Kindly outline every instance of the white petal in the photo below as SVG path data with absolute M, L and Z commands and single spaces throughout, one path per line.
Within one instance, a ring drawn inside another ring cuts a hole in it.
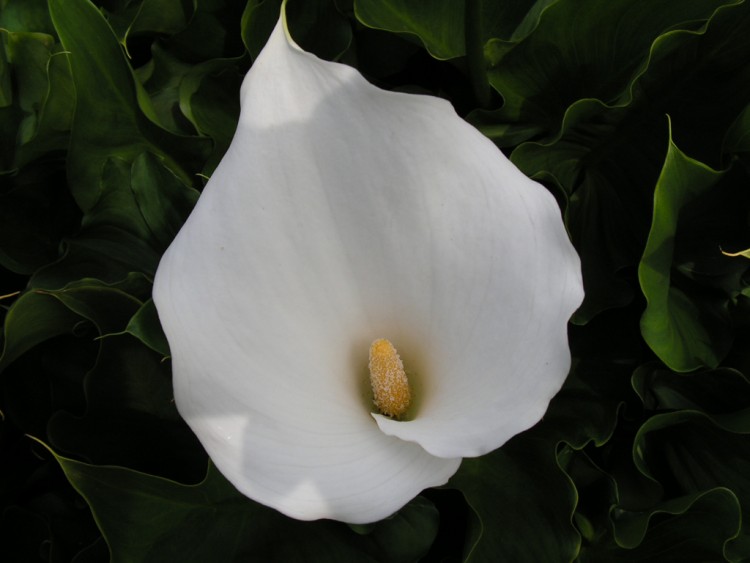
M 280 367 L 312 378 L 325 377 L 323 367 L 342 373 L 349 370 L 348 359 L 315 357 L 324 361 L 309 366 L 306 361 L 310 356 L 276 348 L 269 355 L 258 348 L 262 341 L 250 328 L 221 331 L 220 338 L 243 338 L 249 343 L 244 352 L 225 347 L 213 350 L 199 338 L 178 338 L 173 353 L 175 380 L 175 398 L 181 413 L 194 429 L 211 457 L 222 472 L 241 492 L 292 517 L 305 520 L 331 518 L 353 523 L 365 523 L 379 520 L 395 512 L 424 488 L 445 483 L 458 467 L 461 459 L 440 459 L 427 454 L 420 446 L 388 436 L 379 431 L 362 403 L 347 396 L 319 396 L 308 389 L 298 389 L 282 380 L 277 354 L 286 352 L 291 358 Z M 170 289 L 180 292 L 179 281 Z
M 473 228 L 486 231 L 483 237 L 453 233 L 449 238 L 472 252 L 441 257 L 432 264 L 434 275 L 431 299 L 443 305 L 435 311 L 423 348 L 419 350 L 427 384 L 414 420 L 399 422 L 374 413 L 383 432 L 419 443 L 432 454 L 445 457 L 475 457 L 493 450 L 540 420 L 568 373 L 571 362 L 567 339 L 567 321 L 583 298 L 580 264 L 560 221 L 558 209 L 550 196 L 509 164 L 485 154 L 485 172 L 493 179 L 482 187 L 482 177 L 475 177 L 476 203 L 468 215 L 475 218 Z M 460 270 L 464 282 L 459 299 L 451 271 Z M 476 143 L 475 154 L 482 158 L 482 143 Z
M 523 177 L 491 143 L 457 117 L 447 102 L 428 97 L 384 92 L 368 84 L 353 68 L 319 60 L 289 44 L 278 26 L 242 85 L 242 112 L 235 139 L 184 227 L 161 261 L 153 295 L 172 350 L 176 404 L 219 468 L 244 494 L 300 519 L 332 518 L 353 522 L 375 521 L 399 509 L 423 488 L 444 483 L 457 469 L 461 456 L 486 452 L 537 421 L 561 384 L 569 363 L 564 324 L 581 299 L 579 263 L 566 237 L 554 199 L 539 186 Z M 368 344 L 384 336 L 397 346 L 408 371 L 416 371 L 417 418 L 409 423 L 371 418 L 366 375 Z
M 279 26 L 255 64 L 243 88 L 243 114 L 235 140 L 186 225 L 163 258 L 155 281 L 154 296 L 172 351 L 176 403 L 182 415 L 198 435 L 218 468 L 246 495 L 299 519 L 331 518 L 357 523 L 374 521 L 392 514 L 426 487 L 444 484 L 460 465 L 460 459 L 436 459 L 417 445 L 383 434 L 369 415 L 370 399 L 366 397 L 367 356 L 371 327 L 365 305 L 341 255 L 344 234 L 331 218 L 325 190 L 331 186 L 322 179 L 312 147 L 322 143 L 309 123 L 315 100 L 326 97 L 341 73 L 354 78 L 352 70 L 336 66 L 333 75 L 319 61 L 289 47 Z M 329 125 L 318 133 L 334 134 L 342 122 L 329 107 Z M 333 148 L 319 151 L 322 157 L 339 159 Z

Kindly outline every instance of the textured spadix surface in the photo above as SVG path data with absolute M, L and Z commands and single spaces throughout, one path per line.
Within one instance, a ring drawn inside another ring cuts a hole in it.
M 294 46 L 280 23 L 245 79 L 241 93 L 242 112 L 234 140 L 186 224 L 161 260 L 153 294 L 171 348 L 176 404 L 220 470 L 245 495 L 299 519 L 332 518 L 354 523 L 374 522 L 395 512 L 424 488 L 444 484 L 458 468 L 462 457 L 483 455 L 539 421 L 570 367 L 565 324 L 582 299 L 579 261 L 565 233 L 555 200 L 542 187 L 523 176 L 488 140 L 460 119 L 447 102 L 431 97 L 385 92 L 371 85 L 352 68 L 320 60 Z M 373 414 L 367 371 L 369 345 L 377 338 L 387 338 L 397 347 L 412 385 L 412 405 L 404 421 Z

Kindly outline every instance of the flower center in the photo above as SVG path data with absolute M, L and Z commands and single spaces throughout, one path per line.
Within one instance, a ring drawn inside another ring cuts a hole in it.
M 407 411 L 411 401 L 411 395 L 408 380 L 401 360 L 393 344 L 388 339 L 378 339 L 372 343 L 369 353 L 369 361 L 370 379 L 374 397 L 374 403 L 381 413 L 393 417 L 399 417 Z

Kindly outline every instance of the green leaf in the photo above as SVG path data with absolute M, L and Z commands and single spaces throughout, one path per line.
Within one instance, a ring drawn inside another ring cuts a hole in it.
M 57 51 L 57 46 L 50 57 L 46 67 L 48 85 L 43 97 L 34 108 L 34 116 L 33 127 L 18 133 L 23 133 L 22 142 L 17 155 L 17 163 L 19 167 L 24 166 L 38 159 L 47 158 L 59 151 L 67 150 L 75 103 L 75 93 L 68 63 L 63 54 Z
M 153 350 L 166 357 L 170 354 L 168 341 L 162 330 L 153 300 L 150 299 L 144 303 L 131 319 L 126 327 L 125 332 L 129 333 L 137 338 Z
M 192 179 L 191 174 L 198 171 L 196 165 L 205 159 L 207 146 L 204 139 L 176 136 L 154 124 L 157 117 L 144 90 L 135 79 L 113 32 L 97 9 L 87 0 L 49 0 L 50 13 L 63 45 L 68 52 L 77 95 L 77 105 L 72 129 L 68 171 L 72 191 L 81 209 L 87 214 L 102 198 L 100 179 L 107 163 L 116 155 L 119 160 L 130 161 L 143 152 L 152 152 L 160 157 L 171 170 L 188 185 Z
M 53 290 L 60 289 L 75 280 L 90 277 L 111 285 L 130 284 L 142 289 L 144 280 L 151 280 L 159 261 L 159 253 L 145 241 L 137 236 L 112 226 L 98 226 L 82 230 L 75 238 L 67 239 L 61 244 L 61 256 L 58 261 L 42 268 L 35 273 L 29 282 L 29 286 L 36 289 Z
M 49 294 L 31 291 L 24 294 L 15 301 L 5 317 L 4 332 L 4 346 L 2 356 L 0 356 L 0 371 L 6 367 L 20 356 L 42 342 L 58 335 L 70 333 L 74 330 L 75 325 L 81 321 L 80 317 Z
M 194 8 L 186 28 L 168 38 L 165 42 L 167 49 L 181 60 L 195 64 L 212 59 L 229 58 L 235 58 L 241 56 L 244 51 L 239 27 L 245 3 L 232 0 L 191 0 Z M 170 0 L 160 0 L 168 3 Z
M 4 0 L 0 5 L 0 28 L 15 32 L 25 31 L 26 32 L 38 32 L 45 33 L 52 35 L 54 31 L 47 7 L 47 0 Z
M 734 527 L 734 532 L 721 535 L 695 533 L 698 540 L 706 543 L 726 540 L 725 555 L 729 561 L 743 560 L 750 548 L 750 526 L 747 519 L 750 514 L 750 487 L 746 478 L 750 447 L 750 414 L 746 399 L 750 391 L 750 382 L 742 373 L 729 369 L 720 369 L 684 375 L 669 372 L 652 363 L 636 371 L 633 377 L 633 385 L 646 407 L 655 409 L 658 414 L 648 419 L 641 427 L 635 437 L 633 454 L 636 465 L 642 473 L 663 486 L 667 502 L 681 502 L 680 497 L 696 497 L 717 488 L 725 488 L 732 498 L 724 500 L 724 508 L 717 507 L 713 515 L 717 521 Z M 636 515 L 625 515 L 626 519 L 641 519 Z M 742 518 L 733 515 L 740 509 Z M 743 527 L 738 534 L 740 519 Z
M 535 30 L 511 49 L 489 45 L 491 67 L 489 71 L 490 84 L 503 96 L 504 106 L 493 116 L 498 122 L 522 124 L 531 131 L 532 126 L 539 127 L 538 131 L 549 135 L 556 131 L 567 108 L 576 101 L 586 98 L 595 98 L 609 104 L 628 95 L 628 86 L 647 61 L 652 44 L 661 34 L 676 28 L 693 28 L 702 20 L 708 19 L 718 7 L 731 2 L 718 0 L 702 0 L 678 5 L 670 0 L 614 0 L 603 4 L 595 0 L 563 0 L 544 8 Z M 613 30 L 610 34 L 601 30 Z
M 58 411 L 51 417 L 47 426 L 47 434 L 50 444 L 59 450 L 80 456 L 94 464 L 120 465 L 169 478 L 192 481 L 198 478 L 205 467 L 205 453 L 192 432 L 179 417 L 174 403 L 168 363 L 162 361 L 162 356 L 148 349 L 138 340 L 129 335 L 111 335 L 101 339 L 96 365 L 86 375 L 86 409 L 84 414 L 75 414 L 65 410 Z
M 732 153 L 750 153 L 750 104 L 744 108 L 728 131 L 724 140 L 724 151 Z
M 737 91 L 750 87 L 750 70 L 741 62 L 750 52 L 750 38 L 745 31 L 750 19 L 750 6 L 745 2 L 735 2 L 718 8 L 707 24 L 694 32 L 674 31 L 663 35 L 654 43 L 648 69 L 634 84 L 633 99 L 658 99 L 654 106 L 671 117 L 673 138 L 685 153 L 715 168 L 724 167 L 727 163 L 723 156 L 724 140 L 732 125 L 747 105 L 747 99 Z
M 582 521 L 588 531 L 580 561 L 706 561 L 743 559 L 737 555 L 746 552 L 746 532 L 741 532 L 740 523 L 745 520 L 747 489 L 742 477 L 744 461 L 736 462 L 734 456 L 743 460 L 747 442 L 747 424 L 746 399 L 750 385 L 745 377 L 737 371 L 726 369 L 683 375 L 668 371 L 659 362 L 649 362 L 635 371 L 631 381 L 646 410 L 639 422 L 635 405 L 631 406 L 618 432 L 600 453 L 588 449 L 587 468 L 579 463 L 572 473 L 581 498 L 575 517 L 577 523 Z M 634 463 L 629 471 L 622 454 L 632 456 Z M 628 428 L 634 428 L 640 426 L 632 437 Z
M 10 33 L 1 29 L 2 38 L 8 62 L 14 67 L 13 79 L 17 89 L 18 105 L 27 118 L 34 118 L 35 108 L 44 98 L 48 88 L 46 67 L 51 55 L 55 40 L 50 35 L 35 33 Z M 21 144 L 31 136 L 25 131 L 33 129 L 33 125 L 25 125 L 22 121 L 19 133 Z M 11 91 L 4 96 L 8 98 L 13 95 Z
M 142 303 L 135 297 L 116 287 L 110 286 L 94 279 L 84 280 L 69 284 L 65 289 L 47 292 L 47 294 L 56 298 L 70 310 L 92 322 L 97 328 L 101 336 L 121 331 Z
M 197 0 L 140 0 L 135 2 L 126 2 L 114 6 L 115 10 L 108 13 L 108 21 L 116 33 L 121 43 L 127 48 L 128 42 L 131 36 L 136 38 L 140 35 L 172 35 L 185 29 L 194 13 Z
M 194 67 L 173 54 L 160 42 L 154 42 L 151 46 L 151 58 L 135 70 L 135 76 L 143 86 L 149 97 L 154 111 L 158 116 L 158 121 L 166 128 L 174 133 L 188 135 L 196 133 L 195 129 L 181 112 L 179 105 L 179 89 L 182 79 Z
M 468 3 L 464 0 L 442 0 L 428 4 L 389 1 L 355 0 L 354 5 L 356 18 L 367 26 L 392 32 L 416 36 L 434 58 L 443 60 L 457 58 L 467 54 L 467 40 L 478 42 L 484 58 L 483 66 L 494 64 L 497 49 L 508 50 L 535 29 L 544 10 L 559 0 L 523 0 Z M 476 21 L 466 21 L 472 17 Z
M 68 49 L 77 97 L 76 111 L 71 133 L 68 172 L 72 193 L 84 214 L 81 231 L 67 241 L 58 262 L 36 273 L 31 283 L 35 287 L 55 289 L 65 286 L 69 281 L 85 277 L 95 277 L 109 283 L 122 282 L 133 272 L 153 275 L 161 252 L 177 230 L 191 202 L 170 207 L 172 199 L 195 199 L 186 189 L 181 197 L 176 184 L 192 185 L 197 179 L 189 173 L 199 170 L 208 152 L 209 140 L 175 135 L 155 125 L 156 114 L 145 91 L 135 79 L 115 37 L 100 13 L 86 0 L 61 3 L 57 0 L 50 0 L 50 12 L 64 46 Z M 156 155 L 149 166 L 143 166 L 143 153 Z M 155 185 L 155 180 L 164 180 L 164 184 Z M 159 165 L 169 170 L 159 173 Z M 164 219 L 159 215 L 169 209 Z
M 157 243 L 159 249 L 165 250 L 180 229 L 198 199 L 199 193 L 194 189 L 185 185 L 151 153 L 143 153 L 135 158 L 131 170 L 131 185 L 136 203 L 153 240 Z
M 682 214 L 691 202 L 697 201 L 722 180 L 724 173 L 712 170 L 703 164 L 688 157 L 670 140 L 667 156 L 656 187 L 652 225 L 647 244 L 638 270 L 641 287 L 648 303 L 641 321 L 641 328 L 644 338 L 655 353 L 672 369 L 683 372 L 706 366 L 715 367 L 727 352 L 731 344 L 731 328 L 725 300 L 719 296 L 699 300 L 691 297 L 691 291 L 680 288 L 673 278 L 673 266 L 678 225 Z
M 6 317 L 6 347 L 0 365 L 4 369 L 26 353 L 60 335 L 75 334 L 81 342 L 63 341 L 67 349 L 61 350 L 48 346 L 39 349 L 39 356 L 51 355 L 53 365 L 26 363 L 18 370 L 5 372 L 4 396 L 13 399 L 9 411 L 27 431 L 37 431 L 41 425 L 56 446 L 103 463 L 126 463 L 132 466 L 179 476 L 194 475 L 194 465 L 204 466 L 205 454 L 192 433 L 178 416 L 173 400 L 169 366 L 162 361 L 163 355 L 155 353 L 130 335 L 115 336 L 123 333 L 141 307 L 141 302 L 118 288 L 108 286 L 94 280 L 83 280 L 59 291 L 27 293 L 16 301 Z M 98 339 L 98 353 L 94 367 L 86 354 L 95 336 L 113 335 Z M 46 388 L 46 392 L 34 394 L 28 382 L 37 382 L 36 389 Z M 85 414 L 81 417 L 81 394 L 85 390 Z M 36 413 L 36 420 L 28 420 L 28 413 Z M 69 368 L 68 353 L 74 361 Z
M 659 482 L 670 485 L 672 495 L 699 493 L 719 487 L 726 488 L 742 502 L 742 517 L 733 516 L 734 524 L 720 539 L 727 542 L 725 549 L 734 555 L 730 560 L 737 560 L 739 554 L 747 554 L 750 547 L 750 534 L 746 523 L 750 510 L 750 486 L 746 477 L 750 467 L 750 441 L 747 436 L 750 431 L 750 418 L 747 411 L 711 416 L 695 411 L 679 411 L 651 417 L 639 430 L 634 447 L 634 457 L 639 469 Z M 744 521 L 742 534 L 737 536 L 740 520 Z M 730 506 L 732 515 L 737 509 Z M 727 523 L 726 516 L 721 519 Z
M 392 516 L 369 526 L 364 538 L 373 547 L 366 547 L 364 551 L 371 551 L 381 561 L 419 561 L 432 544 L 437 534 L 440 516 L 434 505 L 428 500 L 421 496 L 417 496 L 398 512 Z
M 234 135 L 240 113 L 239 96 L 241 77 L 237 65 L 239 61 L 232 59 L 216 59 L 193 67 L 185 75 L 179 86 L 179 107 L 198 132 L 211 138 L 214 144 L 212 153 L 207 160 L 202 172 L 205 175 L 210 176 L 227 149 Z
M 498 450 L 480 458 L 463 460 L 460 470 L 447 485 L 460 489 L 476 515 L 476 520 L 470 522 L 468 542 L 464 560 L 478 562 L 498 560 L 519 561 L 525 560 L 534 561 L 572 560 L 579 549 L 580 539 L 570 522 L 575 500 L 575 490 L 557 464 L 554 444 L 522 434 Z
M 477 517 L 469 523 L 469 536 L 465 555 L 467 561 L 541 561 L 574 560 L 581 544 L 580 535 L 570 522 L 577 500 L 577 491 L 566 474 L 564 453 L 558 455 L 558 446 L 563 443 L 576 450 L 592 443 L 599 445 L 606 443 L 615 429 L 620 402 L 607 395 L 608 391 L 596 374 L 582 370 L 569 378 L 561 392 L 556 396 L 543 420 L 532 429 L 515 437 L 498 450 L 476 459 L 464 459 L 458 472 L 446 485 L 461 490 Z
M 568 197 L 567 224 L 582 259 L 586 299 L 576 315 L 575 322 L 586 322 L 605 309 L 623 306 L 632 298 L 633 289 L 624 276 L 638 263 L 647 239 L 653 187 L 658 179 L 668 141 L 664 115 L 670 114 L 673 134 L 679 145 L 694 148 L 693 156 L 706 157 L 702 162 L 718 161 L 721 155 L 723 137 L 746 103 L 743 93 L 750 85 L 750 71 L 743 62 L 750 54 L 750 39 L 743 26 L 750 18 L 750 7 L 744 3 L 724 6 L 716 11 L 707 24 L 698 31 L 674 30 L 657 38 L 643 66 L 623 92 L 622 98 L 609 105 L 597 99 L 581 99 L 566 109 L 560 133 L 550 142 L 523 143 L 513 152 L 512 159 L 526 174 L 543 180 L 552 178 Z M 559 2 L 543 14 L 560 7 Z
M 8 44 L 8 34 L 3 30 L 1 35 L 3 48 L 0 52 L 0 83 L 0 108 L 6 108 L 12 105 L 13 99 L 13 90 L 11 82 L 10 63 L 7 44 Z M 9 120 L 10 115 L 6 112 L 3 113 L 4 120 Z
M 486 42 L 485 48 L 488 64 L 495 64 L 497 60 L 492 56 L 499 41 L 509 48 L 531 34 L 538 26 L 544 11 L 560 0 L 505 0 L 498 2 L 480 2 L 481 11 L 480 16 L 483 36 Z
M 391 0 L 384 1 L 356 0 L 354 5 L 357 19 L 364 24 L 374 28 L 399 33 L 415 34 L 424 44 L 432 56 L 438 59 L 447 59 L 463 56 L 465 52 L 464 23 L 464 2 L 460 0 L 442 0 L 428 4 L 416 3 L 404 3 Z
M 585 323 L 603 310 L 624 306 L 632 300 L 633 290 L 620 273 L 623 269 L 636 263 L 641 253 L 648 229 L 648 214 L 653 186 L 658 176 L 658 164 L 654 162 L 661 143 L 666 144 L 664 120 L 647 122 L 639 131 L 621 126 L 628 118 L 627 109 L 609 107 L 596 100 L 586 99 L 573 104 L 566 113 L 560 135 L 552 143 L 523 143 L 511 154 L 511 160 L 529 176 L 557 185 L 567 198 L 566 222 L 573 241 L 581 256 L 586 295 L 583 303 L 574 316 L 574 322 Z
M 33 288 L 60 289 L 71 281 L 87 277 L 95 278 L 111 284 L 123 281 L 133 272 L 140 272 L 153 276 L 160 256 L 161 243 L 155 238 L 144 217 L 132 187 L 132 167 L 130 162 L 116 157 L 106 158 L 100 171 L 101 177 L 97 182 L 98 197 L 83 217 L 81 230 L 73 237 L 67 239 L 62 247 L 62 255 L 57 262 L 36 272 L 30 283 Z
M 670 560 L 677 560 L 687 563 L 698 563 L 721 560 L 721 555 L 728 556 L 728 542 L 738 534 L 741 516 L 738 499 L 729 489 L 715 488 L 704 492 L 688 495 L 661 503 L 648 512 L 626 512 L 615 509 L 614 530 L 617 544 L 606 547 L 596 546 L 585 551 L 580 561 L 660 562 Z M 738 560 L 731 556 L 730 561 Z
M 677 410 L 699 410 L 709 414 L 719 415 L 729 412 L 741 411 L 747 407 L 746 398 L 750 392 L 750 382 L 741 372 L 727 368 L 721 368 L 708 372 L 695 372 L 691 374 L 678 374 L 662 368 L 657 364 L 646 364 L 635 371 L 632 380 L 633 387 L 646 408 L 652 411 Z
M 2 163 L 4 169 L 19 168 L 31 161 L 53 151 L 61 151 L 67 148 L 69 130 L 72 119 L 75 96 L 68 66 L 52 36 L 40 33 L 22 32 L 10 32 L 0 29 L 0 63 L 5 70 L 0 75 L 0 122 L 6 130 L 5 147 Z
M 343 524 L 328 521 L 302 522 L 291 520 L 242 496 L 211 466 L 204 480 L 196 485 L 186 485 L 119 467 L 91 465 L 55 455 L 67 477 L 89 504 L 109 546 L 112 562 L 133 561 L 151 562 L 172 561 L 196 562 L 245 560 L 250 561 L 291 562 L 325 561 L 329 562 L 372 561 L 408 562 L 425 553 L 423 535 L 434 536 L 436 522 L 434 509 L 423 500 L 413 502 L 391 520 L 381 522 L 367 535 L 358 535 Z M 402 531 L 409 522 L 412 533 L 407 538 Z

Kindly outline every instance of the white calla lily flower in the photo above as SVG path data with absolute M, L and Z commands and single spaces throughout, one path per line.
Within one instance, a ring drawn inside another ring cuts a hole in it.
M 161 261 L 154 284 L 154 299 L 171 349 L 176 404 L 220 471 L 246 496 L 300 520 L 327 518 L 363 524 L 390 516 L 425 488 L 446 483 L 465 457 L 485 454 L 539 421 L 571 366 L 566 329 L 569 317 L 582 300 L 581 264 L 566 235 L 555 199 L 541 186 L 522 175 L 490 141 L 458 117 L 446 101 L 426 96 L 387 92 L 372 86 L 353 68 L 320 60 L 296 46 L 280 22 L 244 80 L 241 92 L 242 111 L 234 140 L 187 221 Z M 390 416 L 376 412 L 367 365 L 386 374 L 381 382 L 374 373 L 372 385 L 387 395 L 391 389 L 391 367 L 407 396 Z

